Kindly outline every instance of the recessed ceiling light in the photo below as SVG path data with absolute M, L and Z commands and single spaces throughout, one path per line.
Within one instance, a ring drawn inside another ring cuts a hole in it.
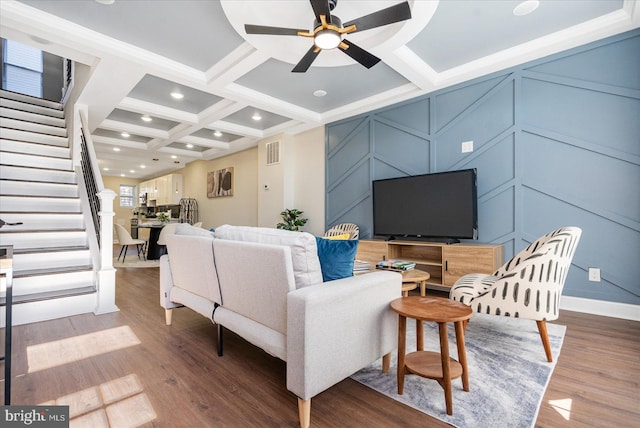
M 143 115 L 142 117 L 141 115 L 141 119 L 146 122 L 151 122 L 152 120 L 152 118 L 151 117 L 147 115 Z
M 121 149 L 119 147 L 115 147 L 114 146 L 113 151 L 119 152 Z
M 97 2 L 101 4 L 108 5 L 114 4 L 115 0 L 94 0 Z
M 221 131 L 217 130 L 216 130 L 213 135 L 217 137 L 221 137 L 223 135 Z
M 129 172 L 133 174 L 134 172 L 135 174 L 135 170 L 130 170 Z
M 123 173 L 119 175 L 122 177 L 124 177 L 127 176 Z
M 170 95 L 175 99 L 179 100 L 184 98 L 184 95 L 182 93 L 175 91 L 173 93 L 172 91 Z
M 186 144 L 186 147 L 190 149 L 194 147 L 193 144 Z
M 145 167 L 147 166 L 143 164 L 142 163 L 139 167 L 143 169 L 147 168 Z
M 517 5 L 513 10 L 513 14 L 516 16 L 523 16 L 531 13 L 536 10 L 539 6 L 539 0 L 525 0 Z
M 259 121 L 263 118 L 262 117 L 258 112 L 255 112 L 252 117 L 253 120 L 255 121 Z
M 171 155 L 172 160 L 173 159 L 176 159 L 178 157 L 175 155 Z
M 313 92 L 313 95 L 316 97 L 322 97 L 326 96 L 327 92 L 324 90 L 317 90 Z
M 107 171 L 111 170 L 107 167 L 103 168 L 103 171 Z
M 121 135 L 121 136 L 125 138 L 129 138 L 130 136 L 130 134 L 126 132 L 122 132 Z

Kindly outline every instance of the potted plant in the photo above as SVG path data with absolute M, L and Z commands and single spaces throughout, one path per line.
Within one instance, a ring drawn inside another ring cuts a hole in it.
M 280 213 L 283 220 L 283 222 L 277 224 L 276 228 L 281 229 L 295 231 L 299 231 L 301 226 L 304 226 L 309 219 L 299 217 L 304 213 L 297 209 L 286 209 Z
M 165 213 L 159 213 L 156 215 L 156 219 L 160 221 L 161 223 L 165 223 L 169 221 L 170 220 L 169 216 Z

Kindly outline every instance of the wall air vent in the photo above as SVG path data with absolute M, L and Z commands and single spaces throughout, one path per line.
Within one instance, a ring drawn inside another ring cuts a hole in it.
M 280 158 L 279 141 L 268 143 L 266 145 L 266 164 L 267 166 L 271 165 L 280 164 Z

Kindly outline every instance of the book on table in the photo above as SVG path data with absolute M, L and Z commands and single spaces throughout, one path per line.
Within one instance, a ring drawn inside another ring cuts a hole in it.
M 369 262 L 358 260 L 356 259 L 354 262 L 354 266 L 353 271 L 356 272 L 363 272 L 371 270 Z
M 410 270 L 415 268 L 416 264 L 415 262 L 411 262 L 400 260 L 384 260 L 377 263 L 376 267 L 379 269 L 387 269 L 403 271 Z

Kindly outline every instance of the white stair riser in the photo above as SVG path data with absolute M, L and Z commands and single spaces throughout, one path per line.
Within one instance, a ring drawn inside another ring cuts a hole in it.
M 9 195 L 47 196 L 64 197 L 78 197 L 78 186 L 74 184 L 44 183 L 34 182 L 7 181 L 0 181 L 0 194 Z
M 21 325 L 49 320 L 87 313 L 91 313 L 95 310 L 97 303 L 97 293 L 61 298 L 50 300 L 32 302 L 14 305 L 12 313 L 12 325 Z M 0 307 L 0 327 L 4 327 L 6 318 L 5 316 L 4 307 Z
M 65 232 L 43 232 L 31 233 L 27 232 L 21 233 L 0 233 L 0 245 L 13 245 L 15 250 L 25 249 L 42 248 L 69 247 L 88 246 L 87 232 L 83 231 L 67 231 Z
M 71 159 L 66 159 L 47 157 L 25 154 L 6 152 L 0 152 L 1 162 L 5 165 L 9 165 L 31 167 L 68 171 L 72 170 L 72 163 Z
M 4 139 L 9 139 L 34 143 L 52 145 L 64 147 L 69 147 L 69 138 L 52 135 L 48 135 L 35 133 L 17 129 L 9 129 L 2 127 L 4 128 L 0 128 L 0 137 Z
M 67 137 L 67 132 L 66 128 L 61 128 L 53 126 L 45 125 L 8 118 L 3 117 L 0 121 L 0 125 L 4 128 L 8 128 L 44 134 L 62 137 Z
M 4 118 L 8 118 L 25 121 L 50 126 L 61 128 L 65 128 L 66 124 L 64 119 L 48 116 L 26 111 L 22 111 L 14 108 L 8 108 L 4 106 L 0 106 L 0 117 Z
M 63 110 L 47 107 L 31 104 L 26 103 L 9 99 L 2 98 L 0 101 L 1 106 L 15 109 L 29 112 L 52 117 L 59 118 L 64 118 L 64 112 Z
M 39 269 L 44 269 L 66 267 L 73 267 L 86 266 L 91 264 L 89 249 L 85 250 L 67 251 L 59 251 L 44 253 L 14 254 L 13 259 L 13 268 L 16 273 L 21 271 Z
M 84 219 L 82 214 L 57 214 L 17 213 L 2 213 L 2 219 L 6 222 L 23 222 L 23 225 L 13 226 L 9 226 L 5 225 L 0 232 L 9 231 L 14 232 L 40 230 L 49 230 L 53 231 L 57 230 L 74 229 L 84 229 Z
M 29 96 L 10 91 L 0 90 L 0 96 L 4 101 L 5 99 L 18 101 L 23 103 L 36 105 L 45 107 L 60 110 L 62 107 L 61 103 L 57 102 Z
M 0 169 L 0 178 L 5 179 L 32 181 L 44 181 L 58 183 L 68 183 L 75 184 L 76 182 L 75 172 L 67 171 L 43 170 L 39 169 L 19 167 L 9 166 L 2 166 Z
M 47 292 L 61 290 L 70 290 L 87 286 L 95 282 L 93 271 L 84 271 L 34 276 L 29 276 L 13 279 L 13 295 L 18 296 L 27 295 L 35 293 Z
M 0 210 L 8 212 L 49 212 L 72 213 L 81 212 L 81 204 L 80 199 L 47 198 L 37 197 L 0 196 Z
M 31 143 L 12 140 L 2 139 L 0 142 L 0 150 L 8 152 L 47 156 L 69 159 L 71 158 L 69 147 L 51 146 L 41 144 Z

